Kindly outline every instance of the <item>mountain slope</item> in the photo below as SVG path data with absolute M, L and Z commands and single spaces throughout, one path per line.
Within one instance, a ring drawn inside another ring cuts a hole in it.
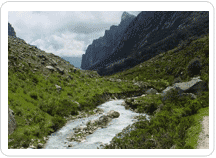
M 94 40 L 92 44 L 88 46 L 88 47 L 85 54 L 83 54 L 82 59 L 81 69 L 90 69 L 91 65 L 93 65 L 98 62 L 105 59 L 109 56 L 110 56 L 113 50 L 118 44 L 120 41 L 122 37 L 123 33 L 132 20 L 136 17 L 126 12 L 123 12 L 120 23 L 118 26 L 112 25 L 110 28 L 110 30 L 106 30 L 104 36 L 99 38 L 99 39 Z
M 168 50 L 172 49 L 180 44 L 189 43 L 190 41 L 208 33 L 209 27 L 209 16 L 208 12 L 185 12 L 157 11 L 155 12 L 141 12 L 129 25 L 124 32 L 119 44 L 112 51 L 108 57 L 101 60 L 92 64 L 88 69 L 97 70 L 100 75 L 109 75 L 132 67 L 153 57 L 158 54 L 162 53 Z
M 190 44 L 178 47 L 158 55 L 132 68 L 125 71 L 119 72 L 113 75 L 107 76 L 111 79 L 116 79 L 116 78 L 129 81 L 140 82 L 147 82 L 152 84 L 156 88 L 156 92 L 148 93 L 146 92 L 144 96 L 125 99 L 125 107 L 136 111 L 140 113 L 147 113 L 152 116 L 150 121 L 147 121 L 145 117 L 139 117 L 140 121 L 126 128 L 112 139 L 111 143 L 103 145 L 105 149 L 195 149 L 199 148 L 199 134 L 202 130 L 201 121 L 204 116 L 209 116 L 209 39 L 209 35 L 207 35 L 190 42 Z M 208 85 L 207 87 L 199 86 L 199 89 L 203 91 L 201 92 L 194 90 L 194 92 L 188 92 L 188 95 L 184 95 L 179 92 L 172 90 L 168 93 L 165 94 L 160 92 L 164 89 L 163 85 L 170 86 L 176 83 L 188 84 L 184 82 L 190 81 L 192 77 L 198 77 Z M 195 73 L 195 70 L 191 75 L 191 64 L 198 69 L 199 69 L 199 73 Z M 195 97 L 190 97 L 192 93 L 196 93 Z M 164 95 L 169 97 L 168 99 L 164 100 Z M 195 60 L 197 64 L 192 64 Z
M 16 124 L 15 130 L 9 132 L 8 148 L 28 148 L 29 146 L 33 146 L 37 148 L 41 148 L 47 139 L 46 137 L 60 128 L 65 124 L 67 120 L 72 118 L 79 114 L 86 113 L 91 114 L 93 109 L 108 99 L 107 95 L 113 93 L 124 93 L 128 92 L 129 96 L 133 94 L 129 91 L 140 91 L 139 86 L 133 86 L 132 82 L 125 83 L 111 82 L 99 77 L 97 72 L 76 69 L 73 65 L 59 57 L 51 53 L 47 53 L 34 46 L 30 45 L 23 40 L 17 37 L 8 35 L 8 106 L 14 115 Z
M 8 36 L 8 102 L 9 108 L 13 110 L 17 126 L 14 132 L 9 135 L 8 148 L 27 148 L 32 145 L 40 149 L 46 141 L 48 136 L 63 126 L 67 120 L 73 118 L 78 114 L 85 112 L 89 115 L 94 112 L 92 110 L 97 106 L 114 96 L 118 98 L 144 94 L 140 97 L 136 97 L 132 99 L 127 99 L 126 103 L 132 104 L 134 109 L 141 113 L 146 113 L 146 108 L 151 111 L 156 110 L 150 123 L 141 117 L 139 122 L 133 125 L 135 128 L 126 131 L 126 135 L 122 138 L 123 132 L 119 133 L 120 138 L 114 137 L 110 145 L 105 148 L 141 148 L 143 149 L 164 148 L 168 149 L 173 148 L 194 148 L 194 144 L 190 141 L 195 140 L 193 136 L 197 131 L 193 116 L 201 109 L 209 106 L 209 91 L 203 92 L 192 99 L 188 97 L 180 99 L 174 91 L 168 94 L 176 99 L 163 101 L 161 94 L 147 94 L 148 88 L 153 88 L 160 93 L 167 87 L 177 82 L 188 81 L 193 77 L 199 77 L 209 86 L 209 38 L 208 34 L 196 39 L 192 38 L 184 40 L 176 47 L 155 56 L 127 70 L 108 76 L 100 76 L 94 71 L 77 69 L 72 65 L 61 58 L 53 54 L 44 52 L 36 47 L 28 44 L 23 40 L 12 36 Z
M 8 35 L 16 37 L 16 33 L 14 29 L 11 25 L 12 24 L 8 23 Z

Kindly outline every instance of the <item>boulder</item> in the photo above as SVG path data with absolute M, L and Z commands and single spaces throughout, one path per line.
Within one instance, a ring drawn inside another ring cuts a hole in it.
M 62 89 L 61 86 L 55 85 L 57 90 L 61 91 L 60 90 Z
M 68 144 L 68 147 L 72 147 L 73 145 L 72 144 Z
M 37 148 L 33 145 L 30 145 L 29 148 L 26 149 L 35 149 Z
M 9 135 L 13 133 L 16 128 L 16 122 L 13 110 L 12 111 L 9 107 L 8 110 L 8 133 Z
M 55 68 L 52 66 L 46 66 L 46 68 L 53 72 L 54 70 L 55 72 Z
M 39 149 L 43 148 L 43 144 L 42 143 L 38 143 L 37 146 L 38 150 Z
M 98 121 L 98 125 L 101 127 L 104 127 L 108 125 L 108 123 L 113 119 L 105 115 L 103 116 L 101 116 Z
M 201 80 L 200 77 L 195 77 L 193 78 L 192 79 L 192 80 L 187 82 L 177 83 L 176 83 L 172 86 L 175 87 L 179 92 L 180 93 L 184 92 L 185 93 L 194 93 L 196 94 L 200 92 L 201 91 L 206 91 L 207 89 L 207 83 Z
M 87 129 L 87 126 L 80 126 L 77 128 L 79 131 L 83 131 Z
M 146 94 L 154 94 L 158 93 L 158 91 L 152 88 L 150 90 L 149 88 L 146 92 Z
M 64 73 L 64 69 L 59 67 L 56 67 L 56 69 L 57 69 L 59 73 L 63 75 Z
M 176 83 L 172 86 L 167 87 L 164 91 L 163 89 L 162 96 L 164 97 L 163 100 L 165 100 L 169 98 L 169 97 L 173 97 L 170 95 L 174 95 L 174 93 L 178 94 L 178 96 L 189 95 L 193 98 L 196 98 L 195 94 L 200 95 L 199 94 L 201 93 L 199 92 L 206 91 L 207 89 L 207 83 L 201 80 L 200 77 L 195 77 L 191 79 L 191 81 L 186 82 Z M 190 93 L 190 94 L 182 94 L 184 93 Z M 195 93 L 193 94 L 192 93 Z
M 107 115 L 108 117 L 113 118 L 118 118 L 120 115 L 120 113 L 116 111 L 112 110 L 108 112 Z
M 77 101 L 73 101 L 76 105 L 77 103 L 77 105 L 80 110 L 81 106 Z

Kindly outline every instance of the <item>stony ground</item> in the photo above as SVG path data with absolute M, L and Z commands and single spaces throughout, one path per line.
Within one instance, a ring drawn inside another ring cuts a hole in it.
M 198 144 L 197 149 L 209 149 L 209 116 L 205 116 L 204 118 L 203 116 L 202 127 L 202 131 L 199 136 Z

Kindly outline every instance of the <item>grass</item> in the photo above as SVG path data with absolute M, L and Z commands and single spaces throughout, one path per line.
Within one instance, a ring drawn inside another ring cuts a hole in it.
M 202 65 L 202 69 L 200 73 L 201 79 L 202 79 L 208 82 L 209 64 L 208 54 L 209 50 L 209 36 L 207 35 L 190 42 L 190 44 L 185 46 L 178 51 L 178 50 L 180 46 L 166 52 L 164 52 L 126 71 L 120 72 L 110 76 L 108 77 L 123 79 L 128 80 L 145 81 L 143 82 L 153 83 L 151 84 L 155 86 L 153 87 L 159 91 L 160 91 L 168 86 L 172 84 L 175 78 L 179 77 L 183 80 L 181 81 L 186 81 L 190 79 L 190 75 L 188 73 L 188 65 L 190 61 L 197 57 L 200 58 Z
M 9 56 L 8 81 L 8 101 L 9 107 L 14 111 L 17 124 L 17 128 L 9 137 L 9 148 L 18 148 L 22 147 L 26 148 L 31 144 L 37 145 L 38 142 L 44 142 L 44 138 L 59 129 L 65 124 L 68 117 L 77 115 L 79 111 L 89 112 L 102 103 L 106 101 L 104 94 L 131 94 L 135 91 L 143 91 L 147 87 L 155 88 L 159 93 L 168 86 L 172 84 L 176 78 L 181 78 L 182 81 L 187 81 L 191 78 L 188 72 L 188 63 L 196 57 L 200 59 L 202 66 L 200 74 L 202 80 L 209 82 L 209 75 L 208 46 L 209 40 L 208 35 L 193 41 L 178 50 L 178 47 L 158 55 L 153 58 L 130 69 L 110 76 L 100 77 L 95 72 L 78 70 L 74 71 L 74 67 L 55 55 L 46 53 L 35 48 L 33 50 L 30 45 L 22 42 L 14 44 L 13 40 L 10 37 L 8 43 L 9 48 L 8 52 Z M 138 99 L 126 101 L 131 108 L 136 110 L 141 113 L 148 113 L 153 116 L 150 122 L 143 120 L 135 124 L 136 130 L 130 132 L 120 139 L 115 137 L 110 145 L 105 148 L 170 148 L 174 145 L 177 148 L 195 148 L 198 132 L 200 129 L 199 119 L 205 114 L 207 114 L 208 102 L 208 92 L 206 92 L 193 101 L 189 98 L 177 99 L 163 101 L 160 95 L 150 95 Z M 51 72 L 45 67 L 51 64 L 52 60 L 56 61 L 58 66 L 64 68 L 64 75 L 57 71 Z M 134 81 L 143 81 L 148 86 L 140 87 L 134 85 Z M 112 82 L 108 80 L 109 78 L 122 79 L 122 82 Z M 61 90 L 57 90 L 55 85 L 61 86 Z M 43 60 L 42 54 L 48 59 Z M 44 60 L 45 64 L 39 64 Z
M 187 144 L 193 147 L 194 148 L 196 148 L 198 144 L 197 143 L 198 138 L 199 140 L 199 135 L 202 130 L 202 126 L 201 121 L 202 121 L 204 116 L 209 116 L 209 107 L 204 107 L 206 108 L 201 108 L 198 112 L 198 113 L 193 116 L 194 120 L 194 124 L 188 129 L 187 134 L 186 144 Z
M 134 124 L 136 129 L 126 134 L 121 132 L 115 137 L 112 140 L 110 144 L 103 147 L 106 149 L 168 149 L 172 148 L 183 149 L 196 148 L 196 143 L 198 140 L 198 135 L 201 129 L 200 121 L 207 112 L 209 104 L 209 92 L 203 92 L 198 98 L 193 100 L 189 97 L 179 98 L 174 91 L 169 94 L 171 97 L 165 101 L 160 95 L 151 95 L 137 99 L 126 99 L 126 106 L 143 113 L 147 113 L 152 115 L 150 123 L 144 119 Z M 133 80 L 151 83 L 155 89 L 160 92 L 168 86 L 173 84 L 175 80 L 180 79 L 182 82 L 190 80 L 191 76 L 188 70 L 190 61 L 195 58 L 199 58 L 202 64 L 201 70 L 199 74 L 202 80 L 209 84 L 209 71 L 208 46 L 209 40 L 208 35 L 190 42 L 190 44 L 186 45 L 179 50 L 178 47 L 158 55 L 149 60 L 138 65 L 126 71 L 120 72 L 110 76 L 110 78 L 118 78 L 129 81 Z
M 152 109 L 151 113 L 152 115 L 150 121 L 145 120 L 147 119 L 142 119 L 138 122 L 134 124 L 135 129 L 125 134 L 121 132 L 115 137 L 112 139 L 111 143 L 104 146 L 105 149 L 168 149 L 172 148 L 179 149 L 194 149 L 197 147 L 192 143 L 197 142 L 198 138 L 197 137 L 200 131 L 196 130 L 200 127 L 200 120 L 203 116 L 208 114 L 208 108 L 205 104 L 208 103 L 208 92 L 204 92 L 202 95 L 207 97 L 192 100 L 188 97 L 171 99 L 167 99 L 166 101 L 163 101 L 161 96 L 161 102 L 163 102 L 163 106 L 159 111 L 155 113 L 156 108 L 143 109 L 145 113 Z M 150 103 L 154 100 L 144 99 L 146 97 L 142 97 L 138 99 L 134 99 L 137 105 L 134 109 L 138 109 L 145 106 Z M 150 106 L 157 107 L 159 106 L 160 102 L 155 101 L 155 104 L 150 104 Z M 206 102 L 203 105 L 201 102 Z M 143 100 L 142 102 L 139 100 Z
M 74 67 L 62 59 L 51 54 L 46 53 L 37 49 L 32 50 L 30 45 L 21 42 L 14 44 L 13 39 L 9 38 L 8 41 L 9 48 L 8 52 L 9 56 L 8 81 L 8 100 L 9 108 L 14 111 L 17 124 L 16 131 L 9 136 L 9 148 L 15 148 L 26 147 L 31 143 L 31 139 L 36 139 L 35 142 L 43 142 L 43 138 L 54 132 L 60 128 L 66 123 L 66 119 L 72 116 L 76 116 L 80 110 L 88 113 L 88 112 L 95 108 L 107 100 L 101 96 L 106 93 L 121 93 L 126 92 L 129 90 L 138 90 L 138 87 L 134 86 L 132 82 L 126 83 L 128 84 L 106 81 L 94 72 L 77 70 L 74 73 Z M 51 72 L 46 67 L 53 60 L 58 61 L 58 66 L 64 68 L 65 73 L 63 74 L 57 71 Z M 46 57 L 44 65 L 39 63 L 43 61 L 42 55 Z M 57 90 L 56 85 L 61 86 L 61 90 Z M 25 58 L 19 58 L 21 53 Z M 29 67 L 29 63 L 31 63 Z

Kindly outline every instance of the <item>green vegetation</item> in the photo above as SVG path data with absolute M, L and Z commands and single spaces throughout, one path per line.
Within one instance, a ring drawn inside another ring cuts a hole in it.
M 173 148 L 178 149 L 183 149 L 196 148 L 199 133 L 201 129 L 200 121 L 204 115 L 208 115 L 209 97 L 209 92 L 202 92 L 197 99 L 192 100 L 189 96 L 179 97 L 177 91 L 169 91 L 171 92 L 166 94 L 168 99 L 164 102 L 161 95 L 152 94 L 135 99 L 126 99 L 126 108 L 130 108 L 141 113 L 147 113 L 152 116 L 150 122 L 144 118 L 140 118 L 140 121 L 134 124 L 135 129 L 128 133 L 122 132 L 112 139 L 111 144 L 103 146 L 106 149 L 156 149 L 160 148 L 167 149 Z M 177 81 L 186 81 L 190 80 L 191 74 L 189 73 L 191 70 L 188 65 L 197 57 L 202 64 L 200 72 L 195 75 L 200 75 L 201 79 L 209 84 L 209 71 L 208 46 L 209 40 L 208 35 L 191 42 L 180 49 L 178 47 L 174 49 L 159 55 L 149 60 L 126 71 L 121 72 L 109 77 L 130 80 L 134 80 L 138 81 L 151 82 L 155 89 L 161 92 L 166 86 L 171 85 Z
M 140 118 L 141 120 L 134 124 L 135 129 L 130 132 L 126 133 L 119 133 L 116 138 L 115 136 L 109 145 L 104 146 L 105 149 L 168 149 L 172 148 L 179 149 L 191 149 L 196 148 L 196 143 L 195 143 L 198 139 L 197 135 L 200 130 L 197 131 L 197 127 L 200 129 L 200 125 L 198 121 L 204 114 L 208 116 L 206 104 L 201 104 L 201 102 L 208 103 L 208 93 L 204 92 L 202 95 L 206 97 L 192 100 L 188 97 L 182 98 L 181 99 L 177 97 L 173 100 L 174 99 L 168 99 L 163 102 L 164 106 L 160 107 L 160 111 L 154 114 L 149 121 L 144 118 Z M 145 107 L 147 100 L 143 97 L 139 99 L 139 104 L 137 101 L 137 109 L 141 109 L 141 107 Z M 154 108 L 156 104 L 152 104 Z M 147 109 L 143 111 L 150 111 Z M 203 113 L 199 113 L 199 110 Z M 162 97 L 160 101 L 162 102 Z M 150 104 L 153 100 L 149 102 Z M 201 111 L 205 110 L 204 112 Z M 157 109 L 153 108 L 151 109 Z
M 201 122 L 203 117 L 209 115 L 209 107 L 205 107 L 207 108 L 202 108 L 197 112 L 198 113 L 192 116 L 194 118 L 194 122 L 192 126 L 188 129 L 187 134 L 186 144 L 193 147 L 194 148 L 196 148 L 198 144 L 197 145 L 197 141 L 199 137 L 199 135 L 202 130 L 202 126 L 200 122 Z
M 9 58 L 8 79 L 8 100 L 9 108 L 13 110 L 17 124 L 17 128 L 9 137 L 9 148 L 18 148 L 22 147 L 26 148 L 31 144 L 37 146 L 37 142 L 45 143 L 44 138 L 62 127 L 70 116 L 76 116 L 81 111 L 91 114 L 93 109 L 97 106 L 106 101 L 104 94 L 110 94 L 115 93 L 124 94 L 136 91 L 141 91 L 146 88 L 154 88 L 159 92 L 178 80 L 187 81 L 191 78 L 189 71 L 191 70 L 188 66 L 191 61 L 198 57 L 202 65 L 199 75 L 203 81 L 209 82 L 209 63 L 208 54 L 209 40 L 208 35 L 191 42 L 183 46 L 179 46 L 172 50 L 160 54 L 153 58 L 130 69 L 110 76 L 102 77 L 98 76 L 95 72 L 78 70 L 75 71 L 73 66 L 60 58 L 31 47 L 27 44 L 22 42 L 14 44 L 13 40 L 9 38 L 8 49 Z M 161 95 L 152 94 L 135 99 L 126 99 L 127 106 L 141 113 L 147 113 L 152 116 L 150 122 L 143 119 L 134 124 L 136 129 L 126 134 L 121 138 L 115 137 L 110 145 L 106 145 L 105 148 L 119 148 L 123 149 L 128 148 L 163 148 L 168 149 L 172 147 L 179 148 L 196 148 L 197 133 L 200 128 L 198 121 L 201 117 L 207 114 L 209 103 L 209 92 L 203 92 L 198 98 L 193 100 L 188 97 L 180 98 L 172 91 L 172 97 L 163 102 Z M 52 65 L 53 60 L 64 69 L 64 74 L 60 71 L 52 71 L 44 67 Z M 147 84 L 143 87 L 137 86 L 133 83 L 141 81 Z M 122 79 L 121 82 L 110 81 L 109 78 Z M 56 85 L 60 86 L 62 89 L 57 89 Z
M 177 47 L 167 52 L 164 52 L 154 57 L 149 60 L 138 65 L 126 71 L 120 72 L 111 76 L 110 77 L 128 80 L 132 80 L 148 82 L 152 83 L 157 90 L 160 91 L 167 87 L 167 86 L 172 84 L 175 78 L 179 77 L 183 81 L 187 81 L 191 78 L 188 70 L 188 66 L 190 62 L 198 57 L 202 64 L 201 67 L 202 67 L 200 75 L 202 80 L 206 81 L 208 84 L 209 64 L 209 60 L 208 56 L 209 50 L 209 36 L 207 35 L 203 37 L 196 40 L 192 40 L 193 38 L 189 39 L 184 46 L 180 45 Z
M 106 98 L 101 97 L 106 93 L 122 93 L 135 90 L 139 90 L 138 86 L 133 86 L 133 82 L 123 83 L 106 81 L 102 78 L 95 74 L 95 72 L 78 70 L 74 71 L 74 66 L 67 64 L 63 59 L 59 59 L 58 66 L 64 67 L 65 74 L 61 74 L 60 72 L 47 70 L 45 66 L 50 64 L 49 62 L 58 58 L 36 49 L 34 51 L 28 44 L 20 42 L 18 44 L 14 44 L 13 40 L 9 37 L 9 60 L 8 83 L 8 100 L 9 108 L 13 110 L 15 115 L 15 119 L 17 123 L 17 128 L 9 137 L 9 148 L 13 148 L 28 147 L 31 142 L 31 138 L 35 140 L 33 144 L 38 142 L 36 141 L 45 142 L 43 138 L 54 132 L 60 128 L 66 123 L 66 119 L 71 116 L 75 116 L 82 111 L 90 114 L 90 111 L 106 101 Z M 37 66 L 38 63 L 42 62 L 45 58 L 49 61 L 43 66 Z M 56 85 L 60 86 L 62 88 L 57 90 Z M 26 58 L 20 58 L 20 54 Z M 39 56 L 39 58 L 37 54 L 43 54 Z M 44 59 L 40 57 L 44 55 Z

